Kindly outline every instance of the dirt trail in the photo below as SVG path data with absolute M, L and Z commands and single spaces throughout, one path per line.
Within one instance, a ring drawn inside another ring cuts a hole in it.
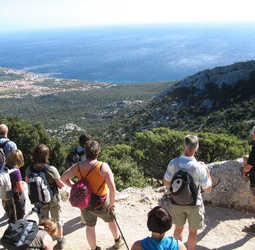
M 206 206 L 206 225 L 198 234 L 198 239 L 197 250 L 206 250 L 210 249 L 227 250 L 237 249 L 246 250 L 255 250 L 255 235 L 249 234 L 243 231 L 244 227 L 250 225 L 255 221 L 254 214 L 234 210 L 226 208 Z M 146 237 L 149 233 L 146 227 L 146 216 L 148 211 L 157 204 L 159 198 L 163 194 L 150 188 L 142 189 L 130 188 L 119 194 L 120 199 L 116 203 L 116 214 L 118 222 L 130 248 L 134 241 Z M 80 250 L 89 249 L 86 239 L 85 232 L 85 228 L 80 222 L 80 213 L 79 209 L 74 208 L 67 202 L 63 202 L 64 235 L 67 241 L 66 250 Z M 97 241 L 97 245 L 109 250 L 113 244 L 113 240 L 106 223 L 99 219 L 96 227 Z M 0 235 L 2 235 L 7 225 L 7 221 L 1 205 L 0 210 Z M 186 225 L 184 236 L 184 242 L 186 242 L 188 233 Z M 173 228 L 166 234 L 173 235 Z M 36 215 L 31 215 L 31 219 L 37 219 Z M 28 211 L 31 207 L 28 204 Z M 124 245 L 121 249 L 126 249 Z M 0 245 L 0 250 L 2 249 Z

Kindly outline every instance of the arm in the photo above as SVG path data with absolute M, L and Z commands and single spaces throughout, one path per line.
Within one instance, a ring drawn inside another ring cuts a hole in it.
M 43 239 L 42 241 L 42 245 L 43 249 L 48 250 L 53 250 L 53 245 L 54 247 L 53 241 L 50 235 L 47 234 Z
M 24 192 L 24 187 L 22 183 L 22 181 L 17 181 L 16 184 L 16 188 L 17 192 L 22 193 Z
M 76 170 L 77 164 L 75 164 L 73 165 L 63 173 L 60 179 L 61 179 L 61 181 L 70 187 L 72 187 L 73 183 L 70 180 L 71 178 L 75 176 L 75 172 Z
M 171 160 L 168 165 L 166 171 L 164 175 L 163 181 L 163 185 L 167 187 L 169 187 L 170 186 L 172 177 L 175 171 L 175 169 L 174 160 Z
M 212 188 L 212 180 L 209 169 L 208 169 L 206 165 L 203 167 L 205 167 L 207 174 L 208 178 L 207 185 L 208 183 L 208 187 L 207 188 L 203 188 L 203 191 L 207 193 L 211 192 Z
M 187 250 L 186 246 L 184 245 L 182 241 L 178 240 L 178 242 L 179 250 Z
M 105 181 L 108 186 L 110 194 L 110 200 L 109 209 L 113 208 L 114 207 L 115 197 L 116 189 L 113 174 L 108 164 L 107 163 L 103 163 L 101 170 L 101 176 L 104 177 Z
M 171 182 L 166 180 L 164 177 L 163 181 L 163 185 L 167 187 L 170 186 Z
M 59 179 L 57 179 L 55 180 L 57 184 L 57 185 L 60 189 L 65 185 L 61 179 L 60 177 Z
M 142 250 L 141 241 L 137 241 L 132 245 L 131 250 Z M 181 248 L 180 250 L 182 250 Z

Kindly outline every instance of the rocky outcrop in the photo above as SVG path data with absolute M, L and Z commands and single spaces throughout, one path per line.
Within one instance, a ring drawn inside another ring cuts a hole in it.
M 204 193 L 204 199 L 205 201 L 217 206 L 222 206 L 231 208 L 242 209 L 255 212 L 255 204 L 253 201 L 253 197 L 250 192 L 249 181 L 244 180 L 241 176 L 240 172 L 240 168 L 243 164 L 243 160 L 241 159 L 212 163 L 207 166 L 209 167 L 214 184 L 219 183 L 218 185 L 213 188 L 211 193 Z
M 213 182 L 214 187 L 210 193 L 203 193 L 203 197 L 205 202 L 215 206 L 219 206 L 241 210 L 255 212 L 255 204 L 253 201 L 253 197 L 250 192 L 249 181 L 244 180 L 240 172 L 240 167 L 243 166 L 243 162 L 242 157 L 238 159 L 212 163 L 207 165 L 210 170 Z M 135 188 L 129 188 L 123 191 L 117 196 L 117 200 L 126 199 L 130 204 L 131 200 L 139 201 L 143 202 L 152 203 L 158 200 L 161 205 L 168 207 L 170 205 L 167 203 L 163 205 L 161 202 L 161 198 L 166 190 L 164 187 L 156 188 L 148 187 L 143 189 Z
M 216 84 L 219 88 L 221 88 L 223 84 L 230 85 L 232 85 L 236 83 L 241 80 L 249 80 L 250 74 L 250 73 L 255 71 L 255 61 L 253 60 L 254 61 L 241 62 L 235 63 L 231 65 L 219 67 L 209 70 L 205 70 L 188 77 L 180 81 L 169 89 L 168 88 L 168 92 L 170 92 L 175 89 L 177 88 L 184 87 L 193 87 L 197 89 L 203 90 L 207 84 L 212 83 Z

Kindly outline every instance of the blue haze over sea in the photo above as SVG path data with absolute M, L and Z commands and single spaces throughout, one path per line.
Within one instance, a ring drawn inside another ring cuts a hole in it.
M 36 31 L 0 32 L 0 66 L 26 70 L 38 73 L 50 73 L 51 76 L 60 78 L 125 83 L 160 81 L 178 80 L 202 70 L 219 66 L 227 65 L 235 62 L 255 59 L 255 24 L 242 24 L 184 24 L 148 25 L 83 28 L 56 29 Z

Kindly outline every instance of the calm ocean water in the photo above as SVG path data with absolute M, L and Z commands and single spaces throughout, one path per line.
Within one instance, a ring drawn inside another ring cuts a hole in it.
M 81 28 L 35 31 L 0 33 L 0 66 L 21 69 L 38 73 L 49 73 L 55 77 L 70 79 L 78 79 L 124 83 L 178 80 L 202 70 L 215 67 L 230 64 L 235 62 L 255 59 L 255 24 L 232 24 L 218 25 L 195 24 L 191 25 L 185 24 L 170 24 L 168 25 L 156 25 L 90 28 Z

